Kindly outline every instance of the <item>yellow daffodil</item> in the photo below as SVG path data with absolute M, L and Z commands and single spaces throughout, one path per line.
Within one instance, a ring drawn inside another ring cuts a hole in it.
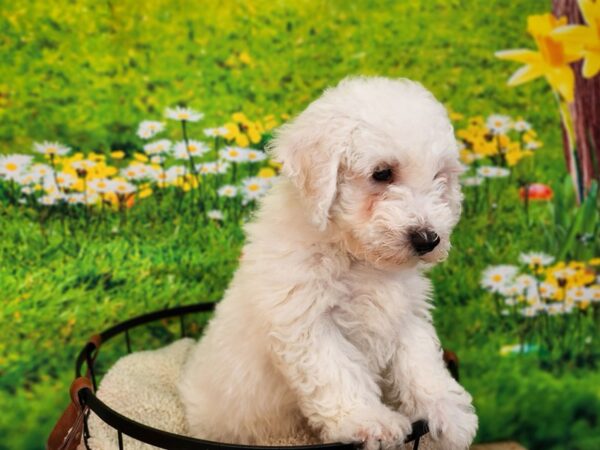
M 125 152 L 118 150 L 116 151 L 111 152 L 111 157 L 118 160 L 123 159 L 125 155 Z
M 552 33 L 552 37 L 567 45 L 580 45 L 580 56 L 584 58 L 582 69 L 582 75 L 586 78 L 591 78 L 600 72 L 600 1 L 596 0 L 579 0 L 579 5 L 581 13 L 587 25 L 567 25 L 556 28 Z
M 545 77 L 553 89 L 557 91 L 568 102 L 572 102 L 574 95 L 574 75 L 569 65 L 572 61 L 580 60 L 579 45 L 561 41 L 555 38 L 552 33 L 556 28 L 566 25 L 567 21 L 566 17 L 556 19 L 552 14 L 548 13 L 543 15 L 528 16 L 528 32 L 533 36 L 539 51 L 524 49 L 503 50 L 495 53 L 498 58 L 524 63 L 523 67 L 517 70 L 508 81 L 509 86 L 513 86 L 528 82 L 541 76 Z

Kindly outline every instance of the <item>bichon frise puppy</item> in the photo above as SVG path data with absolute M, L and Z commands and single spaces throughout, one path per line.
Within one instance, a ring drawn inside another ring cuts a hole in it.
M 179 386 L 190 434 L 215 441 L 258 444 L 295 435 L 308 427 L 326 442 L 363 442 L 366 449 L 397 447 L 404 441 L 414 420 L 427 419 L 433 440 L 443 449 L 466 449 L 476 434 L 477 422 L 470 395 L 452 378 L 446 369 L 430 313 L 431 285 L 422 270 L 446 257 L 450 247 L 450 234 L 460 216 L 461 196 L 458 178 L 461 168 L 452 127 L 443 107 L 420 83 L 382 78 L 352 78 L 327 91 L 292 122 L 280 128 L 270 148 L 282 165 L 283 176 L 264 200 L 255 220 L 246 227 L 247 241 L 239 268 L 205 333 L 185 365 Z

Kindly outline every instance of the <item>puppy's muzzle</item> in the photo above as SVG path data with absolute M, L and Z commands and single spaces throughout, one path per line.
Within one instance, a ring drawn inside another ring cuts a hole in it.
M 422 230 L 417 230 L 411 233 L 409 237 L 410 238 L 410 242 L 415 252 L 420 256 L 424 255 L 432 251 L 440 242 L 440 237 L 434 232 L 430 230 L 420 229 Z

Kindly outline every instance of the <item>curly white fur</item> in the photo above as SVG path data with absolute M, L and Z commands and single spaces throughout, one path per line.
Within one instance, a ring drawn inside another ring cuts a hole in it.
M 352 78 L 327 91 L 291 123 L 282 127 L 271 146 L 275 156 L 283 162 L 283 178 L 265 199 L 255 220 L 247 226 L 248 241 L 238 270 L 206 333 L 187 361 L 179 386 L 190 432 L 195 436 L 222 441 L 253 444 L 289 436 L 308 426 L 324 441 L 364 442 L 366 449 L 396 447 L 409 432 L 411 420 L 427 419 L 439 449 L 467 449 L 477 431 L 477 420 L 469 395 L 447 372 L 430 314 L 430 282 L 423 274 L 423 269 L 445 258 L 450 247 L 450 234 L 460 215 L 461 194 L 457 178 L 460 168 L 452 127 L 443 106 L 421 85 L 411 81 L 380 78 Z M 411 245 L 410 234 L 423 229 L 434 230 L 441 242 L 431 252 L 419 256 Z M 389 182 L 375 181 L 372 173 L 389 168 L 394 175 Z

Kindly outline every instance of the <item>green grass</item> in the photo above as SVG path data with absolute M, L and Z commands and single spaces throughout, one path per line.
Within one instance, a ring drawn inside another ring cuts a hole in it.
M 419 79 L 453 110 L 473 115 L 499 112 L 524 117 L 533 123 L 545 145 L 535 160 L 535 178 L 550 183 L 564 175 L 558 114 L 549 91 L 541 80 L 512 90 L 504 82 L 516 67 L 492 57 L 495 50 L 533 45 L 524 33 L 527 14 L 548 11 L 548 3 L 500 1 L 345 2 L 209 2 L 201 7 L 190 1 L 57 2 L 3 2 L 0 11 L 0 153 L 28 152 L 34 140 L 57 140 L 82 150 L 136 149 L 141 145 L 134 132 L 139 120 L 160 117 L 165 107 L 183 102 L 206 113 L 205 122 L 190 129 L 198 137 L 203 127 L 223 123 L 233 111 L 244 111 L 250 116 L 299 112 L 327 86 L 350 74 L 372 74 Z M 44 237 L 32 210 L 0 203 L 0 300 L 0 327 L 4 336 L 0 343 L 0 449 L 39 449 L 65 404 L 75 355 L 88 336 L 128 317 L 164 307 L 220 298 L 235 268 L 244 236 L 237 225 L 207 225 L 191 213 L 179 214 L 172 205 L 164 205 L 158 214 L 149 200 L 133 207 L 125 223 L 115 214 L 88 225 L 74 218 L 48 220 Z M 478 288 L 480 272 L 488 264 L 513 263 L 522 250 L 556 250 L 552 218 L 543 205 L 534 205 L 532 225 L 525 222 L 514 187 L 502 191 L 496 209 L 464 216 L 456 232 L 451 259 L 431 273 L 436 286 L 436 323 L 445 346 L 457 351 L 462 361 L 463 384 L 473 393 L 481 422 L 478 440 L 514 438 L 535 449 L 599 449 L 600 375 L 593 367 L 570 365 L 554 371 L 545 370 L 534 357 L 499 357 L 499 345 L 516 342 L 507 330 L 493 320 L 490 299 Z M 253 61 L 247 66 L 238 59 L 246 51 Z

